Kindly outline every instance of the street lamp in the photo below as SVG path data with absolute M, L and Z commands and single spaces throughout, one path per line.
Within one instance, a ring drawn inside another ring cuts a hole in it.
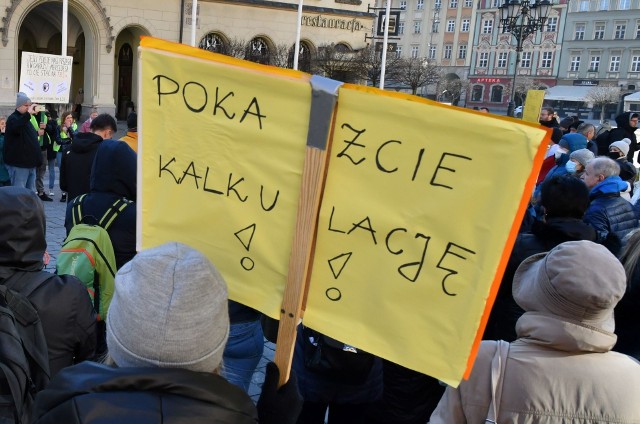
M 517 69 L 520 59 L 523 41 L 530 35 L 542 30 L 544 26 L 552 7 L 550 0 L 525 0 L 521 1 L 517 0 L 505 0 L 505 2 L 500 8 L 500 22 L 503 33 L 511 33 L 516 39 L 516 59 L 512 84 L 511 97 L 508 107 L 507 116 L 514 116 L 515 102 L 515 92 Z

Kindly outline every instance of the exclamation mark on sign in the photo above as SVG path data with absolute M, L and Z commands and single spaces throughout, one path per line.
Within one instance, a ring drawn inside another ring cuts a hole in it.
M 254 223 L 234 233 L 234 234 L 246 250 L 249 253 L 252 241 L 256 228 L 256 224 Z M 253 269 L 255 264 L 253 260 L 249 257 L 246 256 L 241 259 L 240 264 L 245 270 L 249 271 Z
M 338 255 L 328 260 L 328 263 L 335 280 L 337 280 L 344 269 L 347 263 L 350 259 L 352 255 L 352 252 L 347 252 Z M 337 301 L 341 299 L 342 295 L 341 291 L 336 287 L 329 287 L 325 292 L 325 294 L 329 300 L 333 301 Z

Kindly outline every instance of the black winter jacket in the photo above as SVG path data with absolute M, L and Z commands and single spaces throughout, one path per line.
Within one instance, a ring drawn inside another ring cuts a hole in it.
M 634 152 L 638 150 L 637 138 L 635 134 L 636 128 L 631 127 L 630 120 L 632 114 L 638 114 L 638 112 L 626 112 L 617 116 L 615 119 L 618 127 L 613 129 L 608 133 L 606 150 L 603 152 L 599 152 L 602 156 L 607 154 L 609 145 L 614 142 L 627 138 L 631 141 L 627 158 L 632 164 L 633 161 Z
M 564 242 L 581 240 L 596 241 L 596 231 L 590 226 L 580 220 L 573 218 L 550 218 L 545 222 L 535 220 L 530 233 L 520 233 L 516 240 L 508 263 L 490 316 L 485 330 L 483 340 L 498 340 L 513 341 L 517 339 L 515 329 L 516 321 L 525 312 L 517 304 L 513 298 L 512 291 L 512 284 L 515 273 L 520 264 L 531 255 L 549 251 Z
M 98 148 L 103 139 L 99 136 L 93 133 L 78 133 L 71 145 L 70 149 L 63 151 L 60 169 L 60 187 L 62 191 L 67 192 L 69 201 L 82 194 L 89 193 L 90 189 L 91 168 Z
M 640 265 L 639 261 L 628 283 L 628 287 L 623 297 L 616 306 L 614 310 L 615 322 L 615 332 L 618 337 L 616 344 L 612 350 L 629 355 L 640 361 Z
M 74 277 L 50 274 L 50 278 L 39 287 L 29 298 L 37 310 L 41 319 L 48 349 L 51 375 L 55 375 L 60 369 L 92 357 L 96 346 L 96 318 L 90 298 L 82 283 Z M 43 257 L 46 247 L 44 210 L 41 202 L 33 192 L 21 187 L 0 187 L 0 281 L 9 278 L 16 270 L 36 273 L 43 272 Z
M 136 170 L 137 155 L 126 143 L 114 140 L 103 140 L 97 150 L 91 173 L 90 186 L 90 192 L 84 199 L 82 207 L 82 214 L 93 224 L 97 223 L 115 201 L 122 197 L 134 201 L 123 210 L 113 222 L 108 231 L 114 250 L 118 270 L 136 254 L 136 208 L 135 204 L 136 194 Z M 72 203 L 68 202 L 66 214 L 65 227 L 68 234 L 73 226 L 72 213 Z
M 23 168 L 35 168 L 41 165 L 42 157 L 40 147 L 38 140 L 38 135 L 30 120 L 32 116 L 27 112 L 21 115 L 16 109 L 7 119 L 5 133 L 4 160 L 7 165 Z
M 620 196 L 619 192 L 615 193 L 603 193 L 601 192 L 594 194 L 592 190 L 590 205 L 584 216 L 584 222 L 590 225 L 596 230 L 598 243 L 602 244 L 610 250 L 614 255 L 618 256 L 623 246 L 624 237 L 632 230 L 638 227 L 638 220 L 633 206 L 626 200 Z
M 86 362 L 63 370 L 48 387 L 37 395 L 32 417 L 32 424 L 90 424 L 94 423 L 143 424 L 211 424 L 215 423 L 254 424 L 258 422 L 256 410 L 250 398 L 239 388 L 229 383 L 221 377 L 211 373 L 195 372 L 182 369 L 154 368 L 114 368 L 94 363 Z

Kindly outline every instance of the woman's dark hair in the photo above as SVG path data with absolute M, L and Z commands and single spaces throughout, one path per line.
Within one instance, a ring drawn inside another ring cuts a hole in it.
M 573 176 L 568 175 L 554 176 L 549 180 L 544 182 L 541 187 L 540 198 L 540 203 L 545 209 L 546 217 L 560 217 L 582 219 L 585 212 L 589 205 L 589 190 L 584 182 Z

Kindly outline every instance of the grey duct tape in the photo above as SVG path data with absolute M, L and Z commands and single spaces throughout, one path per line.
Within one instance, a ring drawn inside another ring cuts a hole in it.
M 312 93 L 310 115 L 308 136 L 307 137 L 307 146 L 317 148 L 325 151 L 328 137 L 334 109 L 337 99 L 338 88 L 344 84 L 342 82 L 319 76 L 313 75 L 310 81 L 312 88 Z

